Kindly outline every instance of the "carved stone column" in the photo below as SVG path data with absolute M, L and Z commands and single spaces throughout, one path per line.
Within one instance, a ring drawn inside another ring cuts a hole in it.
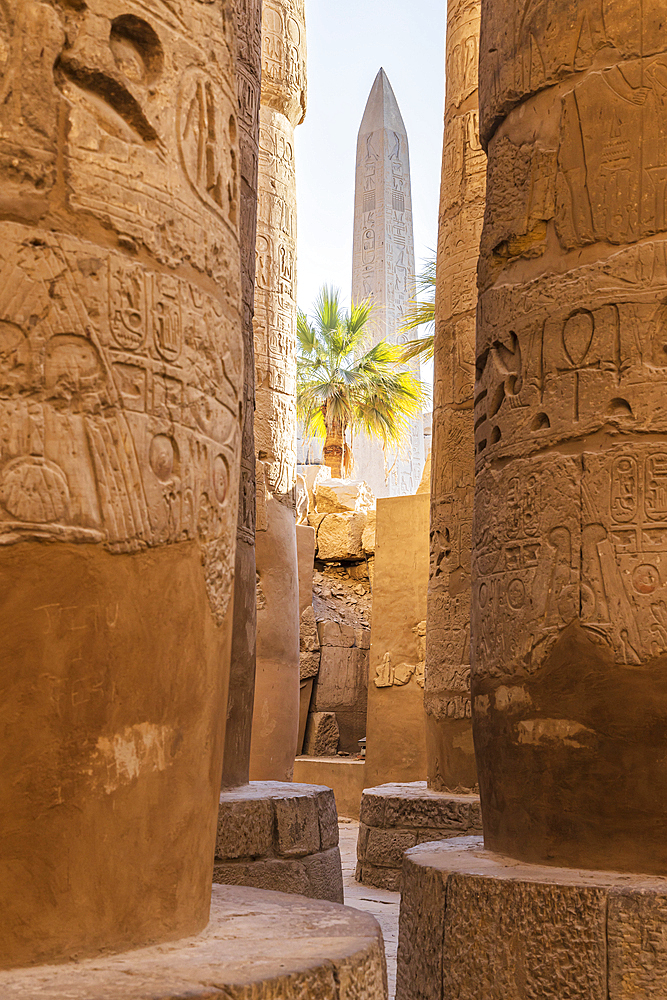
M 663 997 L 667 988 L 663 942 L 667 907 L 667 758 L 663 747 L 667 721 L 667 202 L 667 43 L 662 0 L 550 0 L 482 0 L 480 63 L 481 137 L 488 150 L 487 203 L 480 259 L 475 401 L 476 471 L 472 577 L 472 673 L 473 721 L 485 839 L 465 838 L 415 848 L 405 861 L 397 999 L 433 996 L 620 1000 Z
M 255 411 L 255 377 L 253 325 L 257 210 L 257 194 L 261 60 L 261 0 L 235 0 L 237 51 L 237 76 L 240 170 L 240 233 L 243 310 L 244 384 L 240 484 L 234 590 L 234 620 L 222 787 L 234 787 L 248 782 L 255 679 L 256 633 L 256 589 L 255 522 L 256 518 L 254 421 Z
M 256 375 L 255 445 L 258 462 L 257 573 L 258 584 L 257 665 L 251 763 L 251 778 L 284 780 L 292 777 L 298 730 L 299 696 L 299 637 L 298 582 L 295 517 L 296 453 L 296 194 L 294 160 L 294 128 L 304 119 L 306 102 L 306 60 L 304 0 L 264 0 L 262 17 L 262 80 L 260 122 L 259 187 L 254 335 Z
M 480 13 L 480 0 L 448 0 L 446 93 L 436 297 L 435 370 L 431 494 L 431 557 L 427 626 L 425 701 L 429 788 L 438 791 L 475 787 L 476 776 L 471 719 L 470 680 L 470 551 L 474 478 L 474 425 L 473 409 L 475 320 L 477 299 L 476 273 L 484 211 L 486 158 L 479 141 L 477 72 Z
M 168 5 L 95 0 L 81 3 L 8 0 L 0 11 L 0 573 L 3 668 L 0 788 L 4 860 L 0 877 L 0 967 L 95 954 L 193 934 L 207 924 L 224 732 L 219 706 L 226 703 L 238 489 L 243 359 L 240 320 L 238 131 L 233 28 L 224 4 L 174 0 Z
M 475 734 L 487 846 L 527 860 L 663 874 L 667 869 L 667 845 L 661 831 L 667 815 L 667 762 L 659 747 L 667 718 L 667 423 L 664 400 L 667 383 L 667 257 L 665 201 L 667 174 L 667 62 L 663 4 L 623 1 L 605 11 L 601 0 L 575 4 L 560 0 L 549 9 L 532 2 L 484 6 L 481 70 L 482 128 L 489 155 L 489 185 L 480 274 L 476 409 L 477 475 L 473 582 Z

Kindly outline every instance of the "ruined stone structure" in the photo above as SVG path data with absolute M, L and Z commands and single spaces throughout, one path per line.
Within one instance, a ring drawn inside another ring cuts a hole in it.
M 222 787 L 238 786 L 248 782 L 255 680 L 256 632 L 255 496 L 254 391 L 254 349 L 253 326 L 255 271 L 261 58 L 261 0 L 235 0 L 236 26 L 238 121 L 240 189 L 240 234 L 244 375 L 241 460 L 234 585 L 234 613 Z
M 477 75 L 480 3 L 467 0 L 448 0 L 446 93 L 437 273 L 431 509 L 431 556 L 427 623 L 425 700 L 429 788 L 439 791 L 473 788 L 476 782 L 470 699 L 470 555 L 474 478 L 474 441 L 473 418 L 476 272 L 484 210 L 486 157 L 479 141 Z
M 294 128 L 304 119 L 306 103 L 306 56 L 303 0 L 264 0 L 262 18 L 262 76 L 259 151 L 259 194 L 256 251 L 255 317 L 254 324 L 256 407 L 254 431 L 257 460 L 257 663 L 250 777 L 263 780 L 290 780 L 292 775 L 298 735 L 299 711 L 299 631 L 297 555 L 295 525 L 296 449 L 296 196 L 294 158 Z
M 475 394 L 476 474 L 472 577 L 473 718 L 486 851 L 477 837 L 412 850 L 406 859 L 397 997 L 480 997 L 603 998 L 662 997 L 667 987 L 663 940 L 667 902 L 667 851 L 663 836 L 667 775 L 661 737 L 667 718 L 665 543 L 667 524 L 663 469 L 667 467 L 664 408 L 666 267 L 665 216 L 667 62 L 662 3 L 541 3 L 483 1 L 480 58 L 481 135 L 489 156 L 487 203 L 480 261 Z
M 380 69 L 370 93 L 358 134 L 356 166 L 352 300 L 358 303 L 370 298 L 375 308 L 371 324 L 374 342 L 385 340 L 394 344 L 399 340 L 398 329 L 407 306 L 415 294 L 415 269 L 409 151 L 407 133 L 395 96 L 384 70 Z M 376 497 L 411 494 L 418 488 L 424 463 L 423 426 L 421 416 L 413 421 L 407 441 L 397 450 L 389 447 L 385 458 L 381 444 L 361 434 L 355 437 L 354 447 L 356 476 L 368 482 Z

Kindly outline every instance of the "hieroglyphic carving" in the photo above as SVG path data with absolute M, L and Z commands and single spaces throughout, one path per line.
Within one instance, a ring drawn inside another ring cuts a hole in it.
M 475 399 L 476 487 L 473 575 L 473 677 L 475 738 L 490 846 L 554 863 L 563 857 L 597 866 L 615 842 L 620 845 L 613 863 L 627 870 L 662 871 L 661 841 L 650 832 L 663 821 L 651 812 L 667 783 L 662 757 L 658 763 L 649 734 L 665 725 L 663 658 L 667 650 L 667 506 L 665 502 L 665 303 L 667 299 L 666 189 L 667 169 L 667 69 L 662 5 L 650 0 L 643 4 L 533 0 L 504 6 L 502 27 L 493 4 L 484 5 L 482 134 L 489 151 L 488 191 L 480 270 Z M 523 736 L 538 720 L 553 719 L 588 728 L 591 752 L 585 763 L 578 744 L 539 735 L 530 751 Z M 613 816 L 601 803 L 628 781 Z M 503 798 L 505 815 L 522 817 L 500 822 L 496 804 Z M 637 854 L 634 850 L 640 827 L 649 831 Z M 524 691 L 523 698 L 507 701 L 508 689 Z M 631 743 L 633 766 L 620 763 Z M 532 801 L 517 786 L 518 774 Z
M 230 598 L 238 481 L 239 409 L 243 363 L 238 329 L 239 281 L 233 266 L 238 243 L 238 157 L 232 35 L 222 30 L 221 3 L 134 2 L 131 13 L 119 3 L 95 0 L 87 4 L 54 3 L 50 8 L 30 0 L 5 4 L 0 15 L 3 102 L 1 110 L 0 168 L 3 172 L 2 210 L 31 224 L 54 217 L 58 231 L 5 222 L 0 257 L 0 539 L 4 544 L 32 538 L 103 542 L 113 553 L 196 538 L 201 542 L 212 610 L 221 623 Z M 178 273 L 184 259 L 192 266 Z M 177 75 L 171 62 L 177 52 Z
M 429 729 L 429 781 L 437 788 L 475 784 L 473 759 L 466 775 L 455 773 L 441 749 L 449 722 L 470 719 L 470 543 L 472 522 L 474 434 L 473 430 L 474 332 L 476 304 L 476 271 L 484 208 L 486 158 L 479 142 L 477 100 L 477 56 L 479 40 L 479 2 L 449 0 L 448 9 L 447 52 L 447 78 L 437 272 L 434 405 L 431 495 L 431 561 L 428 602 L 425 704 Z
M 355 303 L 370 299 L 373 304 L 372 331 L 374 341 L 399 342 L 398 331 L 407 308 L 415 293 L 415 270 L 410 165 L 407 132 L 393 91 L 384 71 L 380 70 L 371 90 L 359 131 L 357 143 L 353 256 L 352 298 Z M 379 444 L 362 435 L 355 441 L 354 450 L 359 476 L 367 480 L 378 496 L 413 493 L 417 489 L 423 468 L 423 428 L 421 419 L 417 419 L 411 427 L 406 440 L 396 456 L 391 473 L 386 470 L 387 462 Z M 400 335 L 401 342 L 408 340 L 410 336 Z M 417 363 L 413 370 L 419 375 Z
M 257 400 L 255 431 L 257 456 L 266 466 L 266 484 L 271 493 L 293 505 L 296 479 L 296 194 L 294 155 L 294 128 L 304 119 L 306 98 L 305 26 L 302 0 L 265 0 L 262 18 L 262 86 L 259 147 L 259 198 L 256 252 L 255 353 Z

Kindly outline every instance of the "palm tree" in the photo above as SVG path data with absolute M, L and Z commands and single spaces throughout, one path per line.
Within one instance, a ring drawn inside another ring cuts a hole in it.
M 297 412 L 307 432 L 324 440 L 323 458 L 335 479 L 351 473 L 354 459 L 347 435 L 358 431 L 379 438 L 384 446 L 402 441 L 412 418 L 419 413 L 426 397 L 424 384 L 412 374 L 401 367 L 402 347 L 382 341 L 369 347 L 369 323 L 373 307 L 368 301 L 353 305 L 349 313 L 341 308 L 339 290 L 324 285 L 321 289 L 313 311 L 312 324 L 301 310 L 298 314 L 297 329 L 299 352 L 297 359 Z
M 435 308 L 436 269 L 436 255 L 433 253 L 425 262 L 424 268 L 417 279 L 417 292 L 428 297 L 421 301 L 415 299 L 410 302 L 409 307 L 399 331 L 403 333 L 411 332 L 423 326 L 430 332 L 423 337 L 408 341 L 404 346 L 401 359 L 405 363 L 419 357 L 425 361 L 432 360 L 434 356 Z

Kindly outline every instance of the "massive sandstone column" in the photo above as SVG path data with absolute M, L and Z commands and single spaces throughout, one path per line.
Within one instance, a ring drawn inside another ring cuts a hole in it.
M 667 384 L 667 213 L 667 60 L 663 2 L 562 1 L 550 3 L 484 3 L 481 55 L 482 134 L 489 153 L 488 196 L 482 251 L 477 349 L 476 426 L 477 476 L 473 577 L 475 735 L 487 846 L 524 859 L 664 874 L 667 870 L 667 761 L 662 746 L 667 717 Z
M 0 788 L 3 866 L 0 875 L 0 968 L 116 950 L 196 933 L 208 920 L 224 729 L 219 706 L 226 703 L 239 468 L 243 354 L 240 332 L 239 173 L 233 27 L 224 4 L 174 0 L 168 5 L 89 0 L 86 4 L 8 0 L 0 9 L 0 559 L 3 668 Z
M 476 271 L 484 212 L 486 158 L 479 141 L 477 72 L 480 13 L 480 0 L 449 0 L 446 51 L 446 92 L 436 298 L 435 365 L 431 497 L 431 557 L 427 625 L 425 701 L 429 788 L 440 791 L 472 787 L 477 783 L 471 725 L 470 677 L 470 549 L 474 479 L 474 448 L 473 411 L 475 323 L 477 298 Z
M 664 0 L 505 0 L 482 0 L 480 83 L 481 137 L 488 150 L 487 203 L 480 259 L 475 402 L 476 472 L 472 576 L 472 675 L 473 719 L 486 851 L 475 837 L 415 847 L 404 863 L 397 999 L 436 997 L 566 1000 L 659 1000 L 667 991 L 664 941 L 667 906 L 667 760 L 664 735 L 667 727 L 667 274 L 667 63 Z
M 250 776 L 254 779 L 291 779 L 298 734 L 299 692 L 299 637 L 298 580 L 295 515 L 296 459 L 296 198 L 294 151 L 294 128 L 304 119 L 306 102 L 306 60 L 304 0 L 265 0 L 262 17 L 262 80 L 260 116 L 259 191 L 256 255 L 255 319 L 254 324 L 256 387 L 255 441 L 257 460 L 257 663 Z
M 224 788 L 248 783 L 255 679 L 255 658 L 256 652 L 255 467 L 254 418 L 255 379 L 253 324 L 254 299 L 261 60 L 261 0 L 235 0 L 237 56 L 237 79 L 240 173 L 240 230 L 244 371 L 243 413 L 234 589 L 234 617 L 222 784 Z

